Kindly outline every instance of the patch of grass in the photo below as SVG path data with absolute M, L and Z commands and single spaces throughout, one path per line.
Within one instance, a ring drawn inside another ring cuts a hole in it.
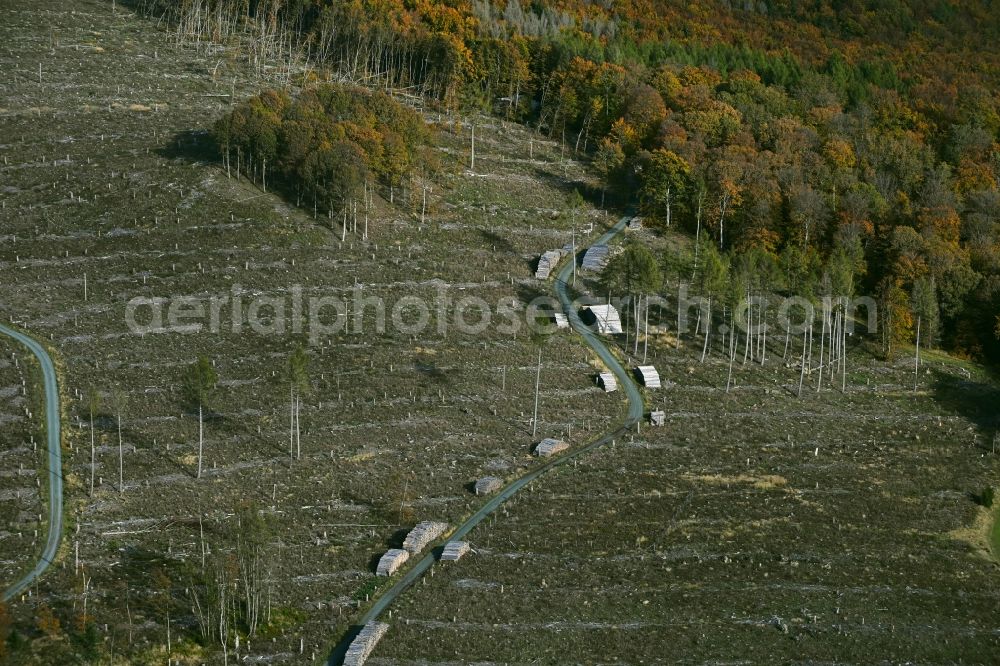
M 259 628 L 257 633 L 260 639 L 268 640 L 272 638 L 285 634 L 287 632 L 293 632 L 307 620 L 307 613 L 299 609 L 285 606 L 287 607 L 272 608 L 271 613 L 270 621 Z
M 366 601 L 377 591 L 380 586 L 380 579 L 373 577 L 366 580 L 358 590 L 353 594 L 352 598 L 356 601 Z

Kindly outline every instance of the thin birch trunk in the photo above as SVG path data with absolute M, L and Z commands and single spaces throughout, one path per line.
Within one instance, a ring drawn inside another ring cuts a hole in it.
M 806 366 L 807 332 L 808 329 L 803 329 L 803 340 L 802 355 L 800 367 L 800 377 L 797 396 L 801 398 L 803 386 Z
M 123 448 L 122 425 L 122 418 L 121 413 L 119 410 L 117 421 L 118 438 L 119 458 L 119 488 L 120 494 L 124 494 L 123 467 Z
M 704 336 L 703 348 L 700 362 L 704 363 L 707 352 L 709 339 L 709 333 L 711 328 L 712 306 L 711 296 L 708 301 L 708 310 Z
M 198 465 L 197 478 L 201 478 L 203 461 L 203 405 L 199 402 L 199 442 Z
M 89 490 L 90 496 L 93 496 L 94 490 L 94 485 L 96 462 L 95 428 L 94 423 L 94 413 L 91 409 L 90 428 L 91 456 Z

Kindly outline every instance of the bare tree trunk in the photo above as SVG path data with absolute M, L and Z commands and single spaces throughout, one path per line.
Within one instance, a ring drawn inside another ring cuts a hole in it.
M 841 338 L 842 314 L 838 308 L 834 316 L 832 328 L 832 352 L 828 376 L 828 381 L 832 387 L 835 378 L 835 374 L 840 364 L 842 351 L 840 343 Z
M 576 254 L 575 233 L 575 222 L 574 224 L 572 234 L 572 246 L 571 250 L 572 252 L 571 256 L 573 272 L 572 273 L 572 285 L 575 289 L 576 284 L 576 280 L 577 268 L 576 264 L 577 262 Z
M 745 365 L 748 359 L 750 352 L 751 327 L 753 313 L 752 308 L 752 303 L 748 307 L 747 327 L 745 339 L 744 350 L 743 365 Z
M 783 355 L 782 360 L 787 362 L 787 356 L 789 347 L 790 335 L 790 322 L 786 316 L 784 324 L 785 326 L 785 343 Z
M 206 551 L 204 538 L 203 519 L 202 513 L 200 509 L 199 512 L 199 535 L 201 559 L 201 568 L 204 573 L 205 565 Z
M 736 351 L 735 335 L 731 332 L 730 337 L 730 348 L 729 353 L 730 357 L 729 364 L 726 391 L 727 395 L 730 390 L 732 379 L 733 364 L 735 359 Z M 735 329 L 735 309 L 732 318 L 732 329 Z
M 803 342 L 802 355 L 800 367 L 800 377 L 797 396 L 801 398 L 806 366 L 807 364 L 806 358 L 807 338 L 807 329 L 803 329 Z
M 916 393 L 919 374 L 920 350 L 921 317 L 918 315 L 914 363 L 914 391 Z
M 806 374 L 811 375 L 811 370 L 813 343 L 813 327 L 814 321 L 810 320 L 808 327 L 808 349 L 806 369 Z
M 94 485 L 96 462 L 95 430 L 93 409 L 90 413 L 90 430 L 91 452 L 90 477 L 89 484 L 89 492 L 90 496 L 93 496 L 94 490 Z
M 640 293 L 635 302 L 634 307 L 635 329 L 635 337 L 633 354 L 637 355 L 640 330 L 640 317 L 639 315 L 641 308 L 642 297 Z
M 126 584 L 126 596 L 125 601 L 126 611 L 128 626 L 128 643 L 131 647 L 132 642 L 133 632 L 132 616 L 131 616 L 129 600 L 129 590 L 127 582 Z
M 648 297 L 644 310 L 644 346 L 643 363 L 646 363 L 648 348 L 648 320 L 649 308 Z
M 760 347 L 760 363 L 762 366 L 767 359 L 767 322 L 764 321 L 764 310 L 762 307 L 760 313 L 760 318 L 757 323 L 761 330 Z
M 198 464 L 197 478 L 201 478 L 202 474 L 203 458 L 203 405 L 199 402 L 199 441 Z
M 539 350 L 537 371 L 536 374 L 536 383 L 535 398 L 533 422 L 533 429 L 532 434 L 533 438 L 537 434 L 538 418 L 539 397 L 540 385 L 541 359 L 541 351 Z
M 626 339 L 623 351 L 627 354 L 627 350 L 630 344 L 631 339 L 630 337 L 631 327 L 627 321 L 628 311 L 630 304 L 626 303 L 621 313 L 622 317 L 622 327 L 624 330 L 626 335 Z
M 675 348 L 679 349 L 680 345 L 681 329 L 681 314 L 682 308 L 678 307 L 677 318 L 677 330 L 675 338 Z M 680 278 L 678 278 L 678 302 L 680 302 L 681 296 L 681 287 L 682 283 Z
M 822 322 L 821 336 L 819 352 L 819 373 L 817 387 L 817 392 L 821 391 L 824 369 L 824 344 L 827 328 L 827 316 L 825 302 L 822 306 L 821 318 Z
M 666 226 L 669 228 L 671 224 L 671 187 L 668 185 L 666 193 Z
M 703 348 L 701 356 L 701 363 L 704 363 L 707 352 L 709 339 L 709 335 L 711 327 L 712 309 L 712 300 L 710 296 L 708 303 L 708 309 L 704 337 Z
M 122 416 L 119 410 L 117 417 L 118 442 L 119 454 L 119 486 L 120 494 L 124 494 L 123 467 L 123 448 L 122 425 Z
M 700 234 L 702 210 L 702 206 L 704 197 L 704 193 L 703 191 L 699 193 L 697 212 L 696 215 L 696 233 L 694 259 L 692 269 L 692 279 L 693 281 L 697 270 L 700 239 Z
M 227 611 L 227 600 L 226 595 L 227 581 L 221 580 L 219 587 L 220 606 L 219 623 L 219 640 L 223 650 L 224 660 L 224 664 L 228 665 L 228 640 Z
M 841 361 L 842 388 L 842 392 L 846 394 L 846 380 L 847 358 L 847 333 L 846 318 L 847 314 L 845 310 L 843 317 L 844 319 L 844 323 L 841 329 L 842 344 Z

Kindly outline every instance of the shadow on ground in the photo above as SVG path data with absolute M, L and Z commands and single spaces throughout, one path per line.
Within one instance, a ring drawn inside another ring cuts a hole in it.
M 943 408 L 967 418 L 974 423 L 979 435 L 976 439 L 976 447 L 984 451 L 994 452 L 1000 449 L 1000 388 L 995 384 L 963 378 L 935 369 L 932 373 L 931 389 L 933 397 Z

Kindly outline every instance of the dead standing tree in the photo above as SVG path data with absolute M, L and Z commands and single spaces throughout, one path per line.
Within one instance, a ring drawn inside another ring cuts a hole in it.
M 289 358 L 288 373 L 290 388 L 290 437 L 289 454 L 290 458 L 301 459 L 300 424 L 301 396 L 308 393 L 310 388 L 308 372 L 308 357 L 303 347 L 299 346 L 294 350 Z
M 88 396 L 88 402 L 90 421 L 90 445 L 91 455 L 89 485 L 89 495 L 93 497 L 96 465 L 95 417 L 101 406 L 101 400 L 100 395 L 96 389 L 92 389 Z
M 251 505 L 245 505 L 237 513 L 237 541 L 236 554 L 239 576 L 239 587 L 242 598 L 243 621 L 249 636 L 254 636 L 261 621 L 264 610 L 268 605 L 266 595 L 269 590 L 267 582 L 270 577 L 270 560 L 267 545 L 270 540 L 269 526 L 259 511 Z
M 115 414 L 118 437 L 119 463 L 119 490 L 120 494 L 124 494 L 123 453 L 123 432 L 122 428 L 123 414 L 127 408 L 128 402 L 128 394 L 120 388 L 116 388 L 112 393 L 112 404 Z
M 204 422 L 204 409 L 207 401 L 217 385 L 218 377 L 211 361 L 206 356 L 201 356 L 186 370 L 183 381 L 183 390 L 185 399 L 193 406 L 198 408 L 199 435 L 198 460 L 197 478 L 201 478 L 203 462 Z
M 271 529 L 266 519 L 255 505 L 245 504 L 237 508 L 233 521 L 224 524 L 219 535 L 221 543 L 236 545 L 231 549 L 214 548 L 211 563 L 194 576 L 187 588 L 192 614 L 196 620 L 199 632 L 206 643 L 215 642 L 222 648 L 224 663 L 228 663 L 230 648 L 239 646 L 237 628 L 248 637 L 255 636 L 262 622 L 267 622 L 271 588 L 268 583 L 272 569 Z

